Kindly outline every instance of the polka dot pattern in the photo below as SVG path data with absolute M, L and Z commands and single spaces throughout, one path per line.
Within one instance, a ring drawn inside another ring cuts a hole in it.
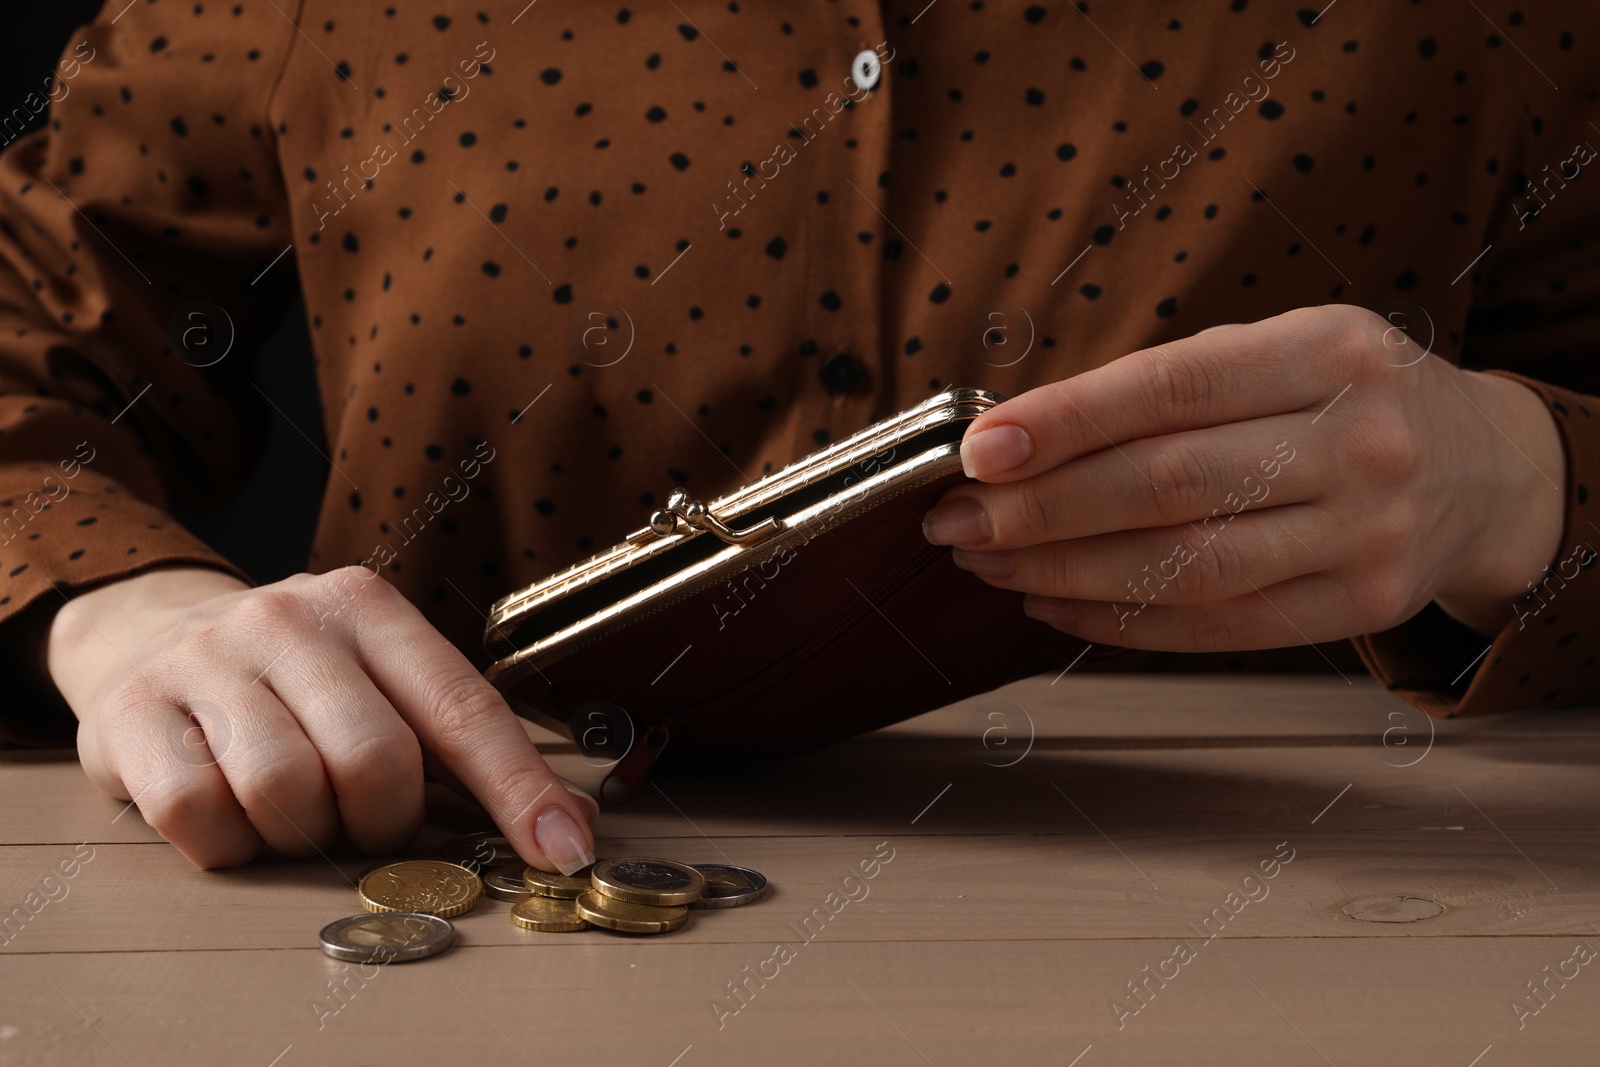
M 621 539 L 677 486 L 708 499 L 955 383 L 1015 394 L 1207 327 L 1335 301 L 1425 308 L 1442 358 L 1522 374 L 1552 409 L 1570 458 L 1566 540 L 1600 539 L 1597 314 L 1598 183 L 1552 179 L 1579 142 L 1592 144 L 1600 16 L 1576 4 L 1447 16 L 1427 5 L 1297 12 L 1262 3 L 1093 6 L 1093 29 L 1072 6 L 841 0 L 786 15 L 782 4 L 667 5 L 539 4 L 517 13 L 444 0 L 289 20 L 309 4 L 152 2 L 108 9 L 75 40 L 95 49 L 43 129 L 0 154 L 0 515 L 22 516 L 0 540 L 0 624 L 32 601 L 164 562 L 231 566 L 165 516 L 166 504 L 223 501 L 245 481 L 272 410 L 250 383 L 253 346 L 303 291 L 322 393 L 329 478 L 310 568 L 371 561 L 474 660 L 488 602 Z M 1441 713 L 1599 700 L 1600 576 L 1573 578 L 1537 624 L 1507 630 L 1471 672 L 1472 644 L 1432 612 L 1354 645 L 1385 684 Z M 1127 655 L 1104 668 L 1327 669 L 1315 649 L 1215 657 Z M 186 350 L 174 316 L 196 299 L 226 310 L 238 338 L 228 357 L 209 367 Z M 845 80 L 862 49 L 883 57 L 881 86 L 867 94 Z M 985 360 L 994 313 L 1006 321 L 1026 357 Z M 62 481 L 78 441 L 95 453 Z

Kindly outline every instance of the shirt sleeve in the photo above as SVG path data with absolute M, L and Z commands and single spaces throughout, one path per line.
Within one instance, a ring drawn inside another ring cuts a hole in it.
M 1507 623 L 1490 641 L 1431 605 L 1397 628 L 1356 638 L 1354 642 L 1369 670 L 1393 693 L 1433 714 L 1445 717 L 1470 716 L 1517 709 L 1600 705 L 1600 576 L 1595 567 L 1600 546 L 1600 509 L 1589 486 L 1600 488 L 1600 399 L 1502 371 L 1492 371 L 1522 382 L 1544 400 L 1560 432 L 1566 459 L 1565 520 L 1558 554 L 1524 596 L 1507 604 Z
M 200 510 L 220 506 L 240 486 L 262 447 L 270 409 L 253 383 L 254 343 L 284 316 L 296 290 L 287 195 L 277 162 L 270 100 L 294 37 L 297 3 L 245 5 L 201 19 L 189 5 L 126 5 L 114 0 L 70 41 L 51 77 L 23 106 L 50 112 L 46 128 L 11 141 L 0 155 L 0 651 L 9 656 L 26 643 L 14 622 L 30 605 L 161 564 L 208 565 L 251 580 L 172 519 L 165 509 L 175 501 Z M 15 136 L 15 126 L 0 125 L 0 142 Z
M 1600 541 L 1600 258 L 1600 189 L 1589 170 L 1600 169 L 1600 133 L 1581 115 L 1560 129 L 1532 140 L 1524 167 L 1507 167 L 1502 214 L 1485 267 L 1473 279 L 1479 295 L 1467 324 L 1462 365 L 1519 381 L 1542 398 L 1558 430 L 1565 456 L 1564 523 L 1557 555 L 1523 597 L 1506 605 L 1506 623 L 1491 640 L 1460 624 L 1433 604 L 1395 629 L 1354 639 L 1357 649 L 1371 672 L 1398 696 L 1439 716 L 1469 716 L 1509 710 L 1600 704 L 1600 572 L 1596 565 Z

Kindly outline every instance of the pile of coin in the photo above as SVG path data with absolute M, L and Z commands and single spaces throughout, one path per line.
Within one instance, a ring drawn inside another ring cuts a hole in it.
M 641 857 L 602 860 L 568 877 L 525 866 L 502 836 L 486 832 L 452 840 L 444 849 L 447 860 L 410 860 L 376 866 L 362 874 L 357 891 L 366 913 L 331 922 L 320 934 L 324 952 L 343 960 L 382 963 L 427 957 L 443 951 L 454 942 L 454 929 L 449 919 L 474 909 L 484 894 L 512 903 L 511 919 L 519 928 L 543 932 L 572 932 L 593 926 L 626 933 L 649 934 L 669 932 L 686 926 L 691 909 L 723 909 L 755 902 L 765 894 L 768 882 L 759 872 L 728 864 L 684 864 L 671 860 Z

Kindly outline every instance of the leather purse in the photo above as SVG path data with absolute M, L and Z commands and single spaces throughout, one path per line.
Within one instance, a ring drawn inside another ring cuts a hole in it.
M 1020 593 L 997 589 L 953 565 L 949 549 L 925 542 L 921 519 L 947 488 L 965 479 L 958 450 L 966 423 L 1004 398 L 987 390 L 953 387 L 710 502 L 696 501 L 680 488 L 625 541 L 494 603 L 483 640 L 494 660 L 486 675 L 518 713 L 573 738 L 587 762 L 610 769 L 599 791 L 607 805 L 623 802 L 656 763 L 713 764 L 793 755 L 893 723 L 1071 661 L 1086 644 L 1023 615 Z

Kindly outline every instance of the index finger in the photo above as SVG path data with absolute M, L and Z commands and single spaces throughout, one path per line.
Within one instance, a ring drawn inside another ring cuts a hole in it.
M 373 682 L 416 734 L 423 747 L 434 754 L 482 804 L 519 855 L 537 868 L 571 874 L 595 862 L 594 846 L 583 804 L 548 766 L 501 695 L 426 618 L 385 580 L 360 580 L 348 610 L 340 613 L 340 622 L 350 634 L 355 654 Z
M 1129 441 L 1277 415 L 1315 403 L 1327 390 L 1331 361 L 1317 356 L 1327 350 L 1336 331 L 1369 329 L 1370 314 L 1358 308 L 1301 309 L 1252 324 L 1230 327 L 1141 350 L 1067 380 L 1043 385 L 1002 403 L 974 419 L 963 435 L 961 452 L 965 474 L 985 482 L 1010 482 L 1027 478 L 1093 452 Z

